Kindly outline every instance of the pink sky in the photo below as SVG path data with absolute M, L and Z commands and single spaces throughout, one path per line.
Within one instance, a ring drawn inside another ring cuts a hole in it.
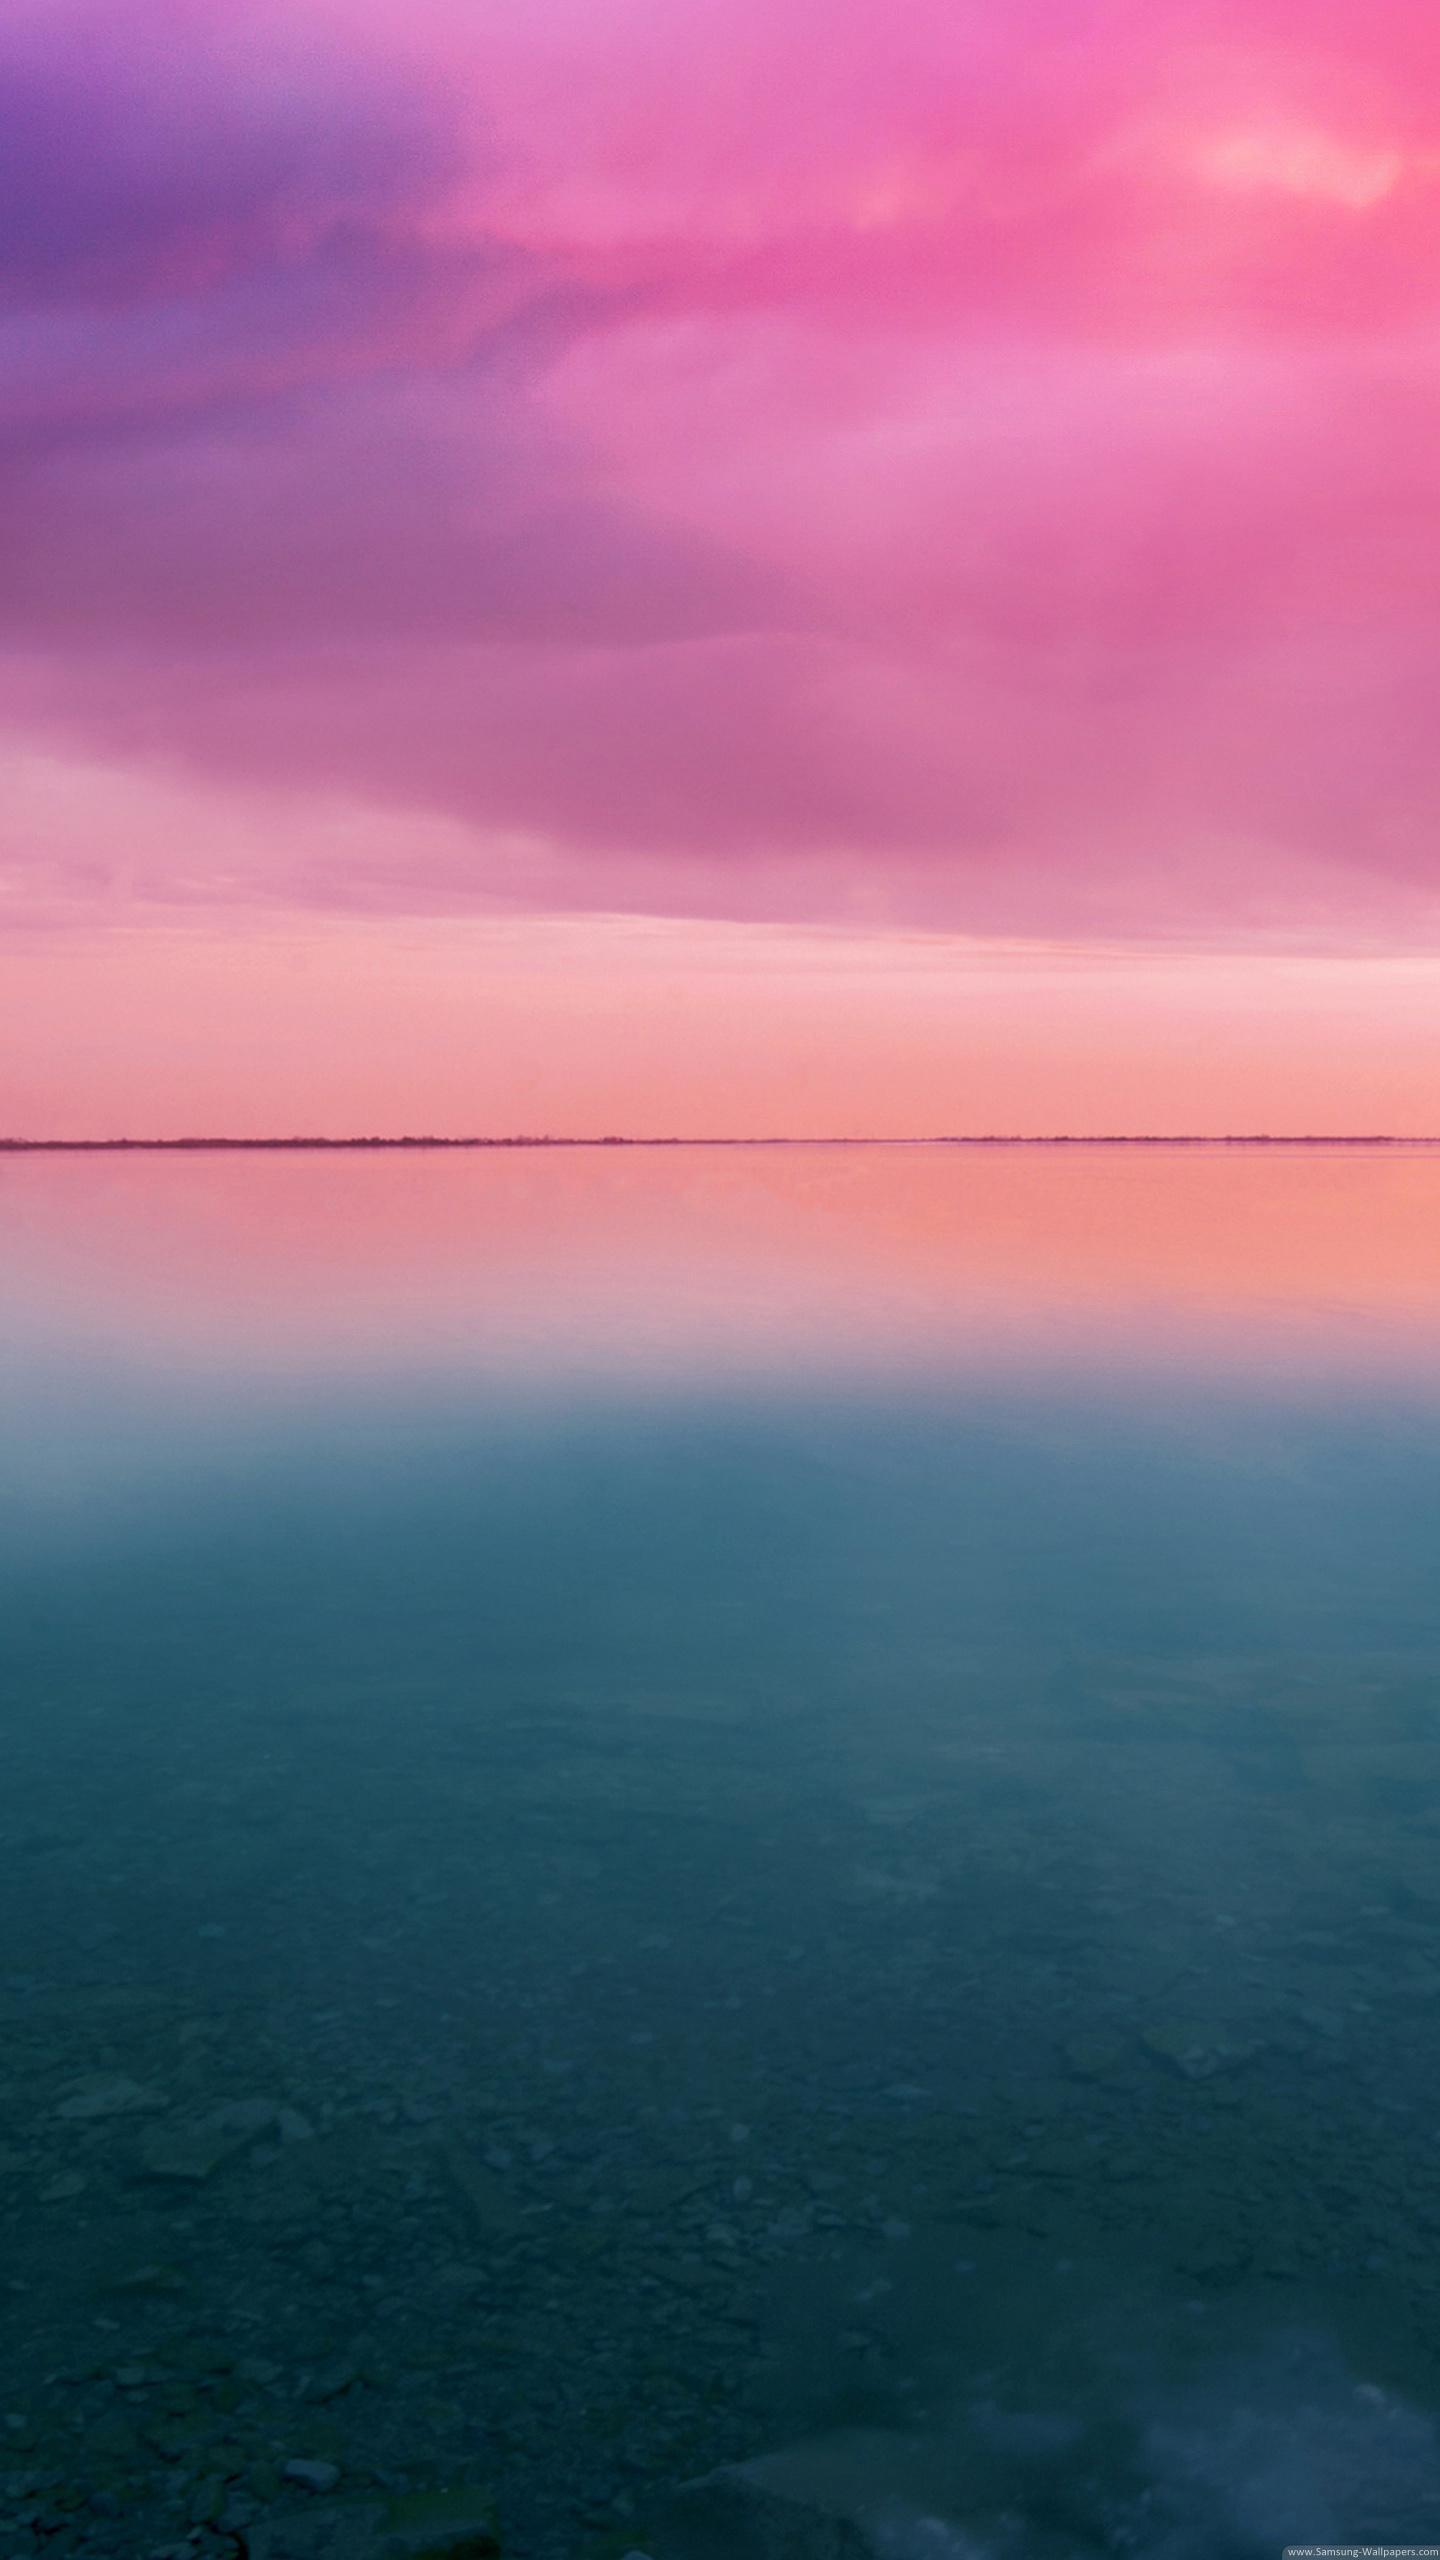
M 1440 1127 L 1440 745 L 1435 597 L 1440 586 L 1440 15 L 1422 0 L 667 0 L 134 0 L 11 0 L 0 26 L 0 856 L 0 1126 L 18 1133 L 264 1127 Z

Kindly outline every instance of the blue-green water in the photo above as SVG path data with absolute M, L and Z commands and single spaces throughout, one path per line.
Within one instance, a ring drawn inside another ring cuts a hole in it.
M 1440 2539 L 1440 1573 L 1440 1157 L 906 1158 L 834 1158 L 8 1165 L 0 1175 L 4 1725 L 0 2101 L 2 2552 L 367 2551 L 376 2501 L 448 2486 L 494 2494 L 505 2552 L 536 2560 L 661 2548 L 660 2493 L 714 2465 L 796 2446 L 786 2484 L 857 2512 L 893 2556 L 1262 2554 L 1315 2537 Z

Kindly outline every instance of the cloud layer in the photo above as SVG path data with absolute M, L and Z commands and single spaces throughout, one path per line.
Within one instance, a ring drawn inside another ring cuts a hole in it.
M 1144 0 L 906 0 L 665 0 L 468 7 L 442 0 L 29 2 L 0 27 L 0 672 L 14 757 L 72 764 L 83 822 L 39 840 L 11 820 L 26 899 L 85 899 L 111 859 L 96 775 L 125 770 L 158 813 L 142 865 L 146 895 L 459 910 L 493 901 L 690 914 L 897 918 L 1009 932 L 1433 937 L 1440 871 L 1434 596 L 1440 573 L 1440 383 L 1431 312 L 1440 222 L 1440 22 L 1419 0 Z M 362 813 L 363 863 L 314 865 L 306 803 Z M 260 796 L 273 816 L 237 856 L 233 811 Z

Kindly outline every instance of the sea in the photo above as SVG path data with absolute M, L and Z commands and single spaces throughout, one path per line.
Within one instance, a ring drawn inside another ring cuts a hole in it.
M 811 2560 L 1272 2560 L 1296 2546 L 1440 2539 L 1440 1147 L 1185 1143 L 188 1152 L 0 1156 L 0 2555 L 502 2553 L 510 2560 Z

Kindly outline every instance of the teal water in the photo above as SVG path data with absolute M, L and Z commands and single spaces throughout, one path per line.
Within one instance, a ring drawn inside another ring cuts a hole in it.
M 446 2488 L 495 2500 L 505 2552 L 543 2560 L 644 2550 L 661 2493 L 720 2462 L 789 2451 L 791 2486 L 864 2511 L 895 2560 L 1270 2553 L 1314 2537 L 1440 2539 L 1440 1573 L 1440 1158 L 996 1159 L 877 1152 L 834 1160 L 12 1165 L 0 1173 L 4 1735 L 0 1827 L 1 2552 L 360 2551 L 375 2501 Z

